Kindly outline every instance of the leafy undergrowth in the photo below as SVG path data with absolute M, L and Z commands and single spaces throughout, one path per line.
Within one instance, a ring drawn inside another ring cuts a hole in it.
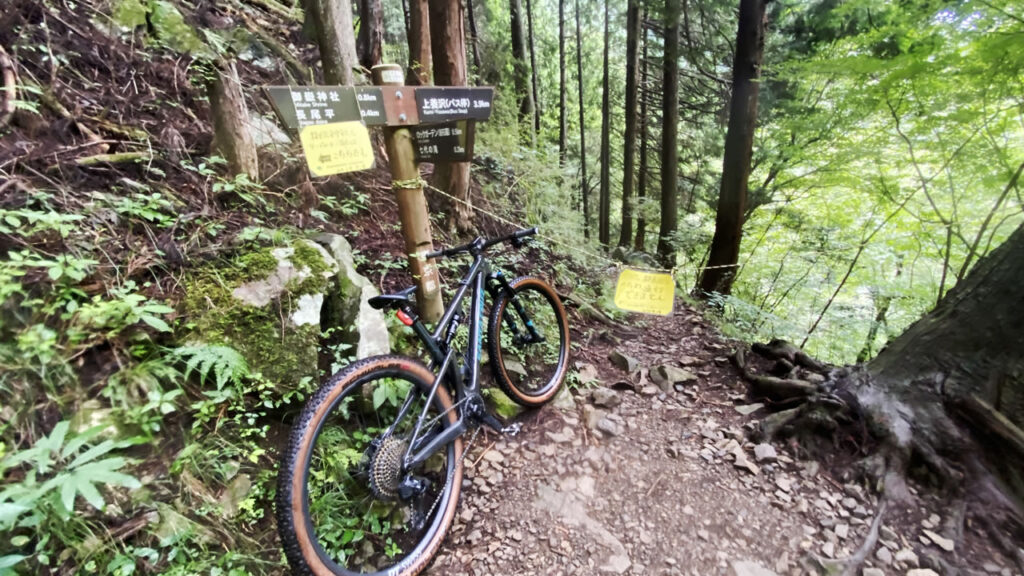
M 308 382 L 285 393 L 229 346 L 198 346 L 187 340 L 195 321 L 189 317 L 183 287 L 190 272 L 324 231 L 344 234 L 355 246 L 359 269 L 385 291 L 408 283 L 396 209 L 382 158 L 374 171 L 316 182 L 314 197 L 302 191 L 305 169 L 293 146 L 262 149 L 262 182 L 227 175 L 223 160 L 215 155 L 199 65 L 208 52 L 228 44 L 240 55 L 239 70 L 253 110 L 270 117 L 257 87 L 287 82 L 277 66 L 259 67 L 262 48 L 248 27 L 272 29 L 302 47 L 299 25 L 245 6 L 184 15 L 167 2 L 79 2 L 73 9 L 64 3 L 14 0 L 0 17 L 0 44 L 9 47 L 19 66 L 19 109 L 0 135 L 0 462 L 0 574 L 231 574 L 280 572 L 283 566 L 271 516 L 277 449 L 298 406 L 316 383 Z M 526 155 L 508 165 L 493 156 L 475 166 L 474 203 L 515 221 L 536 223 L 558 215 L 538 213 L 550 174 L 530 172 L 537 159 Z M 551 255 L 546 240 L 531 249 L 496 257 L 512 273 L 534 273 L 553 278 L 561 290 L 599 300 L 602 283 L 581 281 L 583 266 Z M 332 345 L 321 354 L 321 367 L 329 371 L 348 359 L 342 347 Z M 476 223 L 483 235 L 507 231 L 508 226 L 482 214 Z M 127 154 L 131 161 L 89 163 L 99 154 Z M 461 262 L 441 263 L 450 284 Z M 578 330 L 589 331 L 584 317 L 574 314 Z

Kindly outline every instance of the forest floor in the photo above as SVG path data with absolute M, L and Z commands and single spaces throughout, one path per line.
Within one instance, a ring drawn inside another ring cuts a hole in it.
M 643 321 L 593 338 L 573 352 L 581 374 L 596 374 L 598 382 L 574 388 L 571 396 L 535 412 L 521 415 L 522 431 L 515 438 L 479 435 L 469 453 L 461 509 L 448 541 L 429 573 L 482 575 L 571 574 L 733 574 L 747 576 L 821 574 L 860 548 L 876 513 L 877 497 L 853 479 L 856 444 L 847 438 L 824 463 L 807 457 L 796 444 L 756 447 L 745 439 L 745 432 L 765 411 L 742 414 L 754 406 L 746 398 L 746 385 L 728 359 L 734 345 L 721 339 L 698 311 L 679 302 L 671 316 Z M 879 542 L 864 565 L 864 575 L 991 574 L 1014 575 L 1012 567 L 968 521 L 956 527 L 957 512 L 931 487 L 914 487 L 915 508 L 889 512 L 881 526 Z M 649 369 L 665 364 L 688 371 L 696 379 L 662 389 L 649 381 Z M 612 364 L 608 356 L 617 352 L 637 361 L 630 373 Z

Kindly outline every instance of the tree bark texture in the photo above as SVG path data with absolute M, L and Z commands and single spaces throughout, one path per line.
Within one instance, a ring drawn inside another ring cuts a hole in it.
M 663 263 L 670 267 L 675 265 L 675 249 L 671 240 L 676 231 L 678 219 L 678 201 L 677 197 L 678 159 L 677 139 L 679 106 L 678 80 L 680 0 L 667 0 L 665 4 L 663 82 L 663 119 L 661 161 L 662 168 L 660 210 L 660 225 L 657 251 Z
M 237 71 L 233 63 L 220 63 L 213 71 L 207 87 L 215 133 L 214 144 L 219 153 L 227 160 L 228 166 L 232 174 L 246 174 L 254 183 L 259 179 L 257 151 L 254 140 L 248 128 L 249 116 Z
M 1001 245 L 979 261 L 965 279 L 955 285 L 932 312 L 915 323 L 886 347 L 867 365 L 875 381 L 899 383 L 930 390 L 940 390 L 946 396 L 966 396 L 974 394 L 996 407 L 1018 426 L 1024 426 L 1024 290 L 1024 225 Z
M 646 98 L 640 98 L 641 102 L 640 107 L 639 132 L 640 144 L 640 154 L 639 171 L 637 185 L 637 193 L 638 201 L 636 205 L 637 221 L 634 250 L 645 252 L 646 221 L 640 214 L 639 208 L 646 195 L 648 184 L 648 172 L 649 168 L 648 155 L 648 106 Z M 641 90 L 647 77 L 648 50 L 647 33 L 644 22 L 648 19 L 646 6 L 643 11 L 640 30 L 643 37 L 643 45 L 641 83 Z
M 610 126 L 611 122 L 610 105 L 609 58 L 610 44 L 610 18 L 609 3 L 605 0 L 604 7 L 604 42 L 602 92 L 602 120 L 600 158 L 599 226 L 599 243 L 607 246 L 610 242 Z
M 635 165 L 638 131 L 639 53 L 639 43 L 641 28 L 639 0 L 628 0 L 627 11 L 626 77 L 624 147 L 621 217 L 620 235 L 618 245 L 622 247 L 628 247 L 633 239 L 633 229 L 632 222 L 634 215 L 633 201 L 635 176 Z
M 584 238 L 589 239 L 590 233 L 589 185 L 587 175 L 585 123 L 584 88 L 581 23 L 580 0 L 575 0 L 577 80 L 579 111 L 580 151 L 581 181 L 580 194 L 582 203 L 584 222 Z
M 531 0 L 525 0 L 525 5 L 527 21 L 527 35 L 530 60 L 531 78 L 532 96 L 534 103 L 534 130 L 535 134 L 539 134 L 540 128 L 540 105 L 535 48 Z
M 559 72 L 559 133 L 558 138 L 560 167 L 564 167 L 567 159 L 567 89 L 566 66 L 566 55 L 565 44 L 566 40 L 565 27 L 565 0 L 559 0 Z
M 368 70 L 375 65 L 382 63 L 383 28 L 381 0 L 359 0 L 360 14 L 360 22 L 357 43 L 360 64 Z
M 510 0 L 510 27 L 514 72 L 514 86 L 519 99 L 519 119 L 520 125 L 526 123 L 530 126 L 531 140 L 532 141 L 534 105 L 530 83 L 527 60 L 528 59 L 522 13 L 521 0 Z
M 350 0 L 306 0 L 306 8 L 312 15 L 319 47 L 325 82 L 331 85 L 353 85 L 355 77 L 353 70 L 359 65 L 353 28 L 352 7 Z
M 746 205 L 753 139 L 756 126 L 761 65 L 763 57 L 765 33 L 765 0 L 741 0 L 733 75 L 733 86 L 723 162 L 723 170 L 716 216 L 716 227 L 706 268 L 699 279 L 698 287 L 701 292 L 729 294 L 735 277 L 742 235 L 743 217 Z
M 466 6 L 469 26 L 470 28 L 470 40 L 474 69 L 479 76 L 481 67 L 481 61 L 479 51 L 479 39 L 478 28 L 476 22 L 473 0 L 466 0 Z
M 461 0 L 432 0 L 429 4 L 430 33 L 433 61 L 434 83 L 439 86 L 467 86 L 467 71 L 463 8 Z M 470 164 L 466 162 L 439 162 L 434 165 L 433 185 L 464 201 L 445 201 L 449 227 L 462 234 L 473 230 L 473 224 L 469 182 L 470 176 Z
M 409 28 L 408 32 L 409 60 L 406 76 L 406 85 L 430 85 L 432 81 L 432 60 L 429 4 L 428 0 L 409 0 Z

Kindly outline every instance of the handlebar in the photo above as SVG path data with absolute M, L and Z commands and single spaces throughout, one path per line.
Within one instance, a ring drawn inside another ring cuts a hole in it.
M 536 227 L 519 230 L 507 235 L 490 239 L 479 237 L 466 244 L 450 248 L 430 252 L 425 255 L 425 259 L 430 259 L 442 257 L 446 257 L 468 252 L 475 255 L 480 253 L 494 245 L 505 242 L 511 242 L 513 246 L 518 248 L 522 246 L 525 238 L 535 235 L 538 231 Z

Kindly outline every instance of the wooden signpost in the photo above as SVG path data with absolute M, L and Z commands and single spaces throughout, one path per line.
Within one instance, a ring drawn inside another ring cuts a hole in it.
M 489 119 L 493 98 L 493 87 L 416 87 L 403 85 L 404 74 L 400 65 L 376 65 L 371 71 L 375 86 L 359 87 L 333 86 L 304 87 L 272 86 L 264 89 L 282 123 L 294 134 L 298 134 L 313 176 L 324 176 L 372 168 L 373 154 L 367 127 L 383 127 L 388 157 L 410 269 L 417 283 L 417 300 L 420 314 L 426 322 L 436 322 L 444 312 L 436 263 L 423 257 L 433 250 L 429 215 L 417 161 L 469 161 L 472 157 L 475 122 Z

